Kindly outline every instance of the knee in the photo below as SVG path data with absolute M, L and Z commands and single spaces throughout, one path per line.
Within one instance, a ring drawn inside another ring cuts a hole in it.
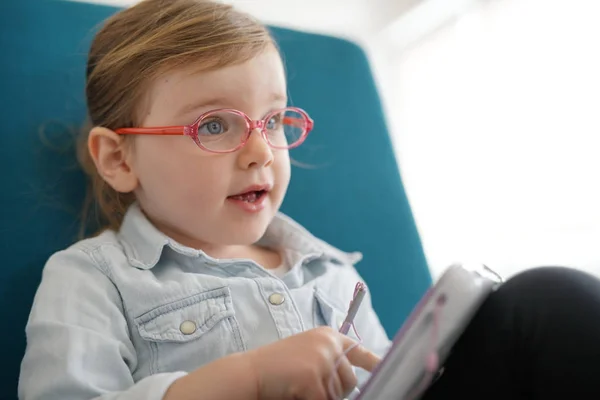
M 517 302 L 522 305 L 538 306 L 543 308 L 573 306 L 579 303 L 586 303 L 592 300 L 600 303 L 600 280 L 589 274 L 575 269 L 563 267 L 540 267 L 525 271 L 514 276 L 501 285 L 494 296 L 501 300 L 511 303 Z

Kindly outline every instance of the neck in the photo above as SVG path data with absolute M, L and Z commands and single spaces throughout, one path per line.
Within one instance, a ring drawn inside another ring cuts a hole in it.
M 281 264 L 282 260 L 281 256 L 278 251 L 260 246 L 256 244 L 235 245 L 225 244 L 213 244 L 191 239 L 184 235 L 157 221 L 152 221 L 146 213 L 146 216 L 154 225 L 158 229 L 163 233 L 179 243 L 188 247 L 203 251 L 209 256 L 216 259 L 249 259 L 253 261 L 267 269 L 277 268 Z
M 225 258 L 232 259 L 250 259 L 267 269 L 271 269 L 276 268 L 281 265 L 282 259 L 280 253 L 272 249 L 266 248 L 253 244 L 251 245 L 236 245 L 215 247 L 208 249 L 202 249 L 205 253 L 214 258 L 221 259 Z
M 281 255 L 275 250 L 263 247 L 256 244 L 239 245 L 217 244 L 212 244 L 199 241 L 191 241 L 186 237 L 172 231 L 165 227 L 158 227 L 163 233 L 183 245 L 199 250 L 201 250 L 209 256 L 216 259 L 249 259 L 253 261 L 267 269 L 277 268 L 282 263 Z

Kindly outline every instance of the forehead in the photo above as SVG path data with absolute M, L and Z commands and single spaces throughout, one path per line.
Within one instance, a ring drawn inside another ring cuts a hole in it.
M 286 83 L 284 69 L 278 52 L 273 48 L 269 48 L 255 57 L 243 63 L 210 71 L 198 71 L 192 67 L 172 71 L 163 75 L 152 84 L 148 93 L 147 112 L 144 119 L 146 124 L 162 122 L 157 120 L 173 120 L 173 123 L 186 123 L 181 121 L 197 115 L 201 112 L 214 108 L 235 108 L 250 114 L 267 112 L 278 102 L 277 106 L 284 106 L 286 101 Z

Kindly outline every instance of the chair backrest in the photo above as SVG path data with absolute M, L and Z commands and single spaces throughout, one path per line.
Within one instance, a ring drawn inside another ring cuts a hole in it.
M 24 327 L 44 263 L 51 254 L 76 240 L 85 181 L 74 158 L 72 134 L 81 126 L 85 116 L 84 83 L 86 55 L 93 34 L 99 23 L 118 9 L 109 7 L 68 1 L 21 0 L 0 2 L 0 48 L 3 60 L 0 64 L 1 180 L 3 193 L 0 197 L 2 255 L 5 259 L 0 278 L 0 319 L 3 323 L 3 372 L 0 376 L 0 399 L 15 398 L 19 368 L 25 345 Z M 292 103 L 306 108 L 317 124 L 306 144 L 292 153 L 293 159 L 310 166 L 294 168 L 291 186 L 282 210 L 297 220 L 321 238 L 344 250 L 364 252 L 364 259 L 357 267 L 372 290 L 374 306 L 390 336 L 394 333 L 431 282 L 421 244 L 401 181 L 376 89 L 365 54 L 357 45 L 341 39 L 278 28 L 272 29 L 285 57 Z

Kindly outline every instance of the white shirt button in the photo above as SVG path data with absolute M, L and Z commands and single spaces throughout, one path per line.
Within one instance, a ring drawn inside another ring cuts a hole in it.
M 280 293 L 274 293 L 269 296 L 269 302 L 273 305 L 281 305 L 283 302 L 284 304 L 285 299 L 284 295 Z
M 185 335 L 190 335 L 194 333 L 196 331 L 197 327 L 195 322 L 194 321 L 186 320 L 187 321 L 182 322 L 180 326 L 180 331 Z

